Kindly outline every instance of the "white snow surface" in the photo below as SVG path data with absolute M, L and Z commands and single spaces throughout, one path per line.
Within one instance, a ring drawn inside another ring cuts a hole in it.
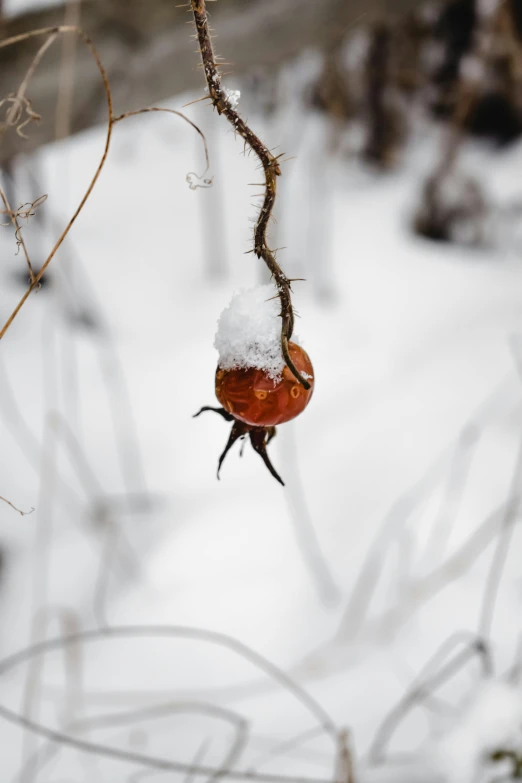
M 224 370 L 255 368 L 265 371 L 269 378 L 276 380 L 280 377 L 284 367 L 284 361 L 281 349 L 281 320 L 280 316 L 281 306 L 277 290 L 274 284 L 265 284 L 242 290 L 236 293 L 220 316 L 214 343 L 219 355 L 218 365 Z
M 281 489 L 248 445 L 242 459 L 232 450 L 216 482 L 216 465 L 230 428 L 213 414 L 191 418 L 201 406 L 214 404 L 215 325 L 233 290 L 264 281 L 265 268 L 251 253 L 251 184 L 260 174 L 222 119 L 198 103 L 186 109 L 208 136 L 214 187 L 190 191 L 184 176 L 204 166 L 200 140 L 172 118 L 145 115 L 119 124 L 106 167 L 67 241 L 49 268 L 49 285 L 30 296 L 0 346 L 0 494 L 33 514 L 24 518 L 0 502 L 2 568 L 0 658 L 28 645 L 35 616 L 42 622 L 37 636 L 57 637 L 64 629 L 146 624 L 209 629 L 248 645 L 294 677 L 338 726 L 350 726 L 362 783 L 433 783 L 442 773 L 423 750 L 437 737 L 432 705 L 422 704 L 397 727 L 379 770 L 367 765 L 366 754 L 378 727 L 441 644 L 457 631 L 476 628 L 494 546 L 513 477 L 522 430 L 521 342 L 522 328 L 521 232 L 501 230 L 488 248 L 476 249 L 429 243 L 413 236 L 409 226 L 424 179 L 439 159 L 438 131 L 420 119 L 397 170 L 380 177 L 353 161 L 327 156 L 332 130 L 323 118 L 295 110 L 293 87 L 271 124 L 244 105 L 258 135 L 297 159 L 284 165 L 271 241 L 288 276 L 297 279 L 299 327 L 314 362 L 316 386 L 313 400 L 301 418 L 280 428 L 269 454 L 287 484 Z M 20 712 L 28 676 L 40 679 L 32 718 L 55 730 L 104 714 L 122 717 L 108 726 L 76 724 L 80 738 L 188 763 L 205 750 L 204 762 L 219 768 L 242 726 L 250 733 L 235 767 L 332 781 L 335 749 L 330 736 L 309 734 L 320 722 L 308 706 L 232 648 L 196 639 L 162 637 L 151 632 L 146 638 L 110 639 L 40 656 L 32 672 L 22 661 L 0 677 L 0 704 Z M 36 265 L 46 255 L 86 188 L 104 147 L 101 127 L 42 150 L 30 160 L 42 188 L 35 193 L 20 161 L 18 202 L 49 194 L 40 211 L 55 220 L 43 229 L 33 218 L 23 230 Z M 518 651 L 521 628 L 520 527 L 516 524 L 500 589 L 490 639 L 496 672 L 508 672 Z M 128 783 L 145 769 L 41 743 L 46 755 L 36 780 Z M 495 154 L 485 146 L 469 144 L 463 152 L 462 167 L 487 183 L 488 195 L 497 204 L 521 198 L 522 144 Z M 475 764 L 477 731 L 487 726 L 469 713 L 465 696 L 483 685 L 478 667 L 468 667 L 446 684 L 442 694 L 462 718 L 447 737 Z M 27 274 L 10 228 L 1 228 L 0 313 L 6 318 L 19 301 Z M 0 720 L 1 780 L 12 780 L 35 748 L 19 726 Z M 483 702 L 499 719 L 520 714 L 510 695 L 496 691 Z M 194 710 L 203 701 L 224 708 L 226 718 Z M 184 95 L 168 105 L 178 109 L 198 96 Z M 81 689 L 68 679 L 75 666 L 81 669 Z M 297 85 L 299 74 L 288 73 L 288 84 Z M 219 227 L 207 239 L 209 220 Z
M 452 728 L 437 741 L 434 748 L 435 768 L 439 770 L 443 780 L 449 783 L 477 783 L 485 766 L 489 766 L 490 780 L 495 771 L 494 764 L 487 764 L 492 753 L 498 750 L 516 752 L 519 756 L 522 751 L 522 702 L 520 687 L 498 680 L 488 680 L 479 686 L 454 720 Z

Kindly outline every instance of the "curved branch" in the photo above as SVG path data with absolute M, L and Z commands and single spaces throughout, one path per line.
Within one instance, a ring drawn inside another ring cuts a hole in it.
M 144 113 L 161 111 L 177 115 L 183 119 L 195 129 L 202 138 L 204 146 L 207 171 L 209 167 L 209 156 L 205 136 L 195 124 L 180 112 L 165 108 L 151 107 L 127 112 L 117 117 L 114 116 L 112 95 L 107 74 L 99 55 L 90 37 L 80 28 L 68 25 L 54 27 L 39 29 L 10 38 L 0 42 L 1 49 L 28 39 L 44 36 L 48 36 L 47 40 L 38 51 L 13 100 L 15 101 L 9 109 L 5 128 L 17 119 L 19 112 L 17 108 L 25 98 L 25 93 L 30 79 L 45 53 L 58 36 L 67 33 L 74 33 L 90 50 L 101 76 L 106 95 L 107 105 L 107 131 L 103 152 L 95 172 L 86 191 L 74 213 L 37 274 L 33 274 L 29 258 L 27 259 L 31 273 L 30 285 L 0 331 L 0 340 L 2 339 L 33 290 L 37 289 L 46 270 L 67 236 L 93 190 L 107 159 L 114 125 L 127 117 Z M 0 139 L 3 130 L 0 124 Z

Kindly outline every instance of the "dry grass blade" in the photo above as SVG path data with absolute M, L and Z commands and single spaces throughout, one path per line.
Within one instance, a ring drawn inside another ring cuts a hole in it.
M 129 117 L 136 116 L 142 114 L 154 112 L 162 112 L 174 115 L 179 117 L 187 123 L 198 133 L 202 140 L 204 147 L 206 166 L 205 170 L 200 178 L 202 179 L 210 168 L 210 162 L 208 148 L 206 138 L 200 128 L 181 112 L 172 109 L 159 107 L 150 107 L 126 112 L 112 120 L 113 124 L 121 121 Z

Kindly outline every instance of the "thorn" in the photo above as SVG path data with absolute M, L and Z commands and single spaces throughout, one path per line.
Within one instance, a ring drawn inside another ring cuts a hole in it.
M 188 103 L 183 105 L 182 108 L 185 108 L 190 106 L 196 103 L 200 102 L 204 100 L 211 100 L 211 99 L 210 95 L 206 95 L 202 97 L 194 100 Z

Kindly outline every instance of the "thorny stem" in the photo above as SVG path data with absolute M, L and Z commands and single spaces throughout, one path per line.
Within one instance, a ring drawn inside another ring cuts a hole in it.
M 218 113 L 224 115 L 237 133 L 241 136 L 258 157 L 265 173 L 265 191 L 264 198 L 254 232 L 254 251 L 257 257 L 263 259 L 275 282 L 281 304 L 281 346 L 284 359 L 291 372 L 305 389 L 309 389 L 310 385 L 293 364 L 289 354 L 288 343 L 292 335 L 294 324 L 294 314 L 291 299 L 291 283 L 277 262 L 274 253 L 268 246 L 266 234 L 268 225 L 275 204 L 277 176 L 282 173 L 278 162 L 279 156 L 274 156 L 230 105 L 226 94 L 221 85 L 221 77 L 216 64 L 209 28 L 205 0 L 190 0 L 196 26 L 198 41 L 210 98 Z

